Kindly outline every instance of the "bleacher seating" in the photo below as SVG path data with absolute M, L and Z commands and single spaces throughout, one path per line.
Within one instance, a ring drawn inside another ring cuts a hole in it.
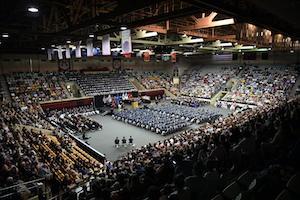
M 63 75 L 58 73 L 17 73 L 10 75 L 6 76 L 9 89 L 13 100 L 24 106 L 29 103 L 34 103 L 53 100 L 64 99 L 68 98 L 67 93 L 63 88 L 61 84 L 62 79 Z
M 174 84 L 173 83 L 172 76 L 165 72 L 151 71 L 143 71 L 141 72 L 134 72 L 133 75 L 146 89 L 157 89 L 164 88 L 168 90 L 172 93 L 174 94 L 178 94 L 179 91 L 177 86 Z
M 115 73 L 105 73 L 87 74 L 77 73 L 73 72 L 75 73 L 67 73 L 66 75 L 69 81 L 75 81 L 79 86 L 86 96 L 104 95 L 113 94 L 119 94 L 136 91 L 135 87 L 129 82 L 128 78 L 125 74 Z
M 293 67 L 281 66 L 266 67 L 262 66 L 257 67 L 255 66 L 251 66 L 245 68 L 242 73 L 238 79 L 238 83 L 236 87 L 231 90 L 223 99 L 224 100 L 243 103 L 247 103 L 261 105 L 267 103 L 272 103 L 276 99 L 286 98 L 286 96 L 289 91 L 296 82 L 297 74 Z
M 209 68 L 205 71 L 202 71 L 198 69 L 188 70 L 181 78 L 181 82 L 182 82 L 180 91 L 182 95 L 194 97 L 205 98 L 209 99 L 213 97 L 213 95 L 217 93 L 227 82 L 230 78 L 234 76 L 238 73 L 238 69 L 235 67 L 220 67 L 218 68 Z

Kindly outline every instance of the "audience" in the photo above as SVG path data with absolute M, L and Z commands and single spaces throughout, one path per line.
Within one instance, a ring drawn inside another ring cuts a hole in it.
M 238 71 L 237 68 L 233 67 L 218 67 L 220 68 L 215 68 L 209 69 L 205 71 L 199 69 L 195 69 L 188 71 L 184 74 L 182 75 L 181 80 L 181 91 L 180 89 L 181 94 L 185 96 L 205 98 L 209 99 L 220 90 L 221 90 L 222 86 L 225 86 L 227 82 L 232 76 L 236 75 Z
M 106 166 L 108 170 L 91 184 L 96 198 L 130 199 L 208 199 L 219 193 L 230 196 L 235 195 L 230 192 L 231 187 L 241 188 L 237 195 L 244 191 L 255 199 L 263 197 L 275 197 L 283 186 L 277 184 L 276 190 L 270 189 L 275 177 L 286 180 L 299 169 L 299 152 L 296 146 L 299 142 L 299 127 L 298 123 L 300 115 L 299 104 L 299 98 L 288 102 L 278 102 L 273 105 L 267 105 L 240 113 L 236 113 L 224 118 L 220 118 L 213 123 L 202 126 L 197 130 L 192 130 L 173 136 L 168 139 L 133 150 L 119 160 L 113 163 L 107 162 Z M 255 187 L 257 192 L 252 192 L 242 186 L 243 182 L 238 176 L 244 173 L 247 169 L 249 174 L 253 174 L 256 181 Z
M 43 112 L 38 102 L 66 98 L 64 91 L 60 85 L 59 77 L 54 74 L 24 73 L 8 76 L 8 83 L 12 96 L 13 102 L 1 102 L 0 121 L 0 188 L 40 177 L 58 181 L 62 186 L 70 188 L 79 182 L 89 181 L 93 177 L 91 184 L 91 196 L 97 199 L 109 200 L 146 199 L 152 200 L 173 199 L 188 200 L 201 199 L 210 199 L 216 195 L 232 200 L 239 195 L 248 195 L 254 199 L 274 199 L 298 170 L 300 161 L 299 148 L 300 117 L 299 98 L 286 100 L 286 94 L 296 80 L 289 70 L 271 73 L 269 68 L 262 70 L 249 68 L 242 72 L 239 90 L 239 94 L 232 99 L 227 96 L 231 101 L 244 101 L 246 96 L 257 96 L 249 102 L 260 104 L 259 107 L 233 113 L 226 117 L 220 116 L 196 129 L 188 130 L 168 137 L 167 139 L 132 150 L 115 162 L 106 161 L 102 164 L 78 146 L 66 132 L 83 132 L 97 129 L 102 126 L 87 117 L 97 112 L 88 107 L 75 108 L 70 110 L 52 111 Z M 190 108 L 196 102 L 188 101 L 189 106 L 174 105 L 175 109 L 168 104 L 146 109 L 125 110 L 114 114 L 113 118 L 165 135 L 181 129 L 189 124 L 191 120 L 203 120 L 217 114 L 203 112 L 202 108 Z M 194 73 L 184 76 L 182 93 L 188 96 L 210 98 L 238 71 L 234 68 L 224 68 L 220 74 L 210 73 Z M 111 91 L 121 93 L 132 89 L 124 75 L 82 75 L 74 73 L 67 76 L 69 80 L 75 80 L 87 95 L 104 94 Z M 247 176 L 252 177 L 249 185 L 242 180 Z M 246 89 L 249 85 L 254 88 L 250 92 Z M 95 85 L 96 80 L 102 84 Z M 81 197 L 86 199 L 86 193 Z M 99 80 L 106 80 L 107 84 Z M 81 114 L 84 110 L 87 114 Z M 120 81 L 116 81 L 119 76 Z
M 287 94 L 295 83 L 298 73 L 294 69 L 290 67 L 284 66 L 262 67 L 250 66 L 245 68 L 240 76 L 236 85 L 231 90 L 223 99 L 224 100 L 236 102 L 254 104 L 258 105 L 262 105 L 266 103 L 273 103 L 277 99 L 286 98 Z
M 133 73 L 133 76 L 147 89 L 157 89 L 164 88 L 168 90 L 172 93 L 174 94 L 178 94 L 178 88 L 173 82 L 172 76 L 171 76 L 167 73 L 163 72 L 151 71 L 145 71 L 141 72 L 137 72 Z
M 86 96 L 105 95 L 111 94 L 124 93 L 129 92 L 136 91 L 135 87 L 130 83 L 126 75 L 122 73 L 107 73 L 85 74 L 79 73 L 73 72 L 75 73 L 67 73 L 66 75 L 69 81 L 75 81 L 79 86 L 83 92 Z
M 151 106 L 150 109 L 154 110 L 160 113 L 165 114 L 169 117 L 173 117 L 183 119 L 183 120 L 198 124 L 206 122 L 210 122 L 216 119 L 221 115 L 218 114 L 203 108 L 193 108 L 188 106 L 172 104 L 170 103 L 165 103 L 159 105 Z
M 25 106 L 30 103 L 35 103 L 44 101 L 48 101 L 68 98 L 67 93 L 63 88 L 62 83 L 62 74 L 56 73 L 17 73 L 6 76 L 8 84 L 12 99 L 20 104 L 20 106 Z
M 49 120 L 52 124 L 55 124 L 55 126 L 61 128 L 63 131 L 72 133 L 74 134 L 83 133 L 94 130 L 102 129 L 102 125 L 101 125 L 97 122 L 87 117 L 87 116 L 92 115 L 99 114 L 99 111 L 94 109 L 92 104 L 89 106 L 82 106 L 69 109 L 58 110 L 54 110 L 50 111 L 46 114 Z
M 187 126 L 189 124 L 183 119 L 173 117 L 169 117 L 166 113 L 159 112 L 152 109 L 134 109 L 132 110 L 124 110 L 119 112 L 115 112 L 113 116 L 112 117 L 117 120 L 137 126 L 142 128 L 147 129 L 162 135 L 166 135 L 172 133 L 173 133 Z

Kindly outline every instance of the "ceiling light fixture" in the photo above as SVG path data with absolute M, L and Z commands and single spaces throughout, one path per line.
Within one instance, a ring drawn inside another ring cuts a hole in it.
M 120 29 L 123 30 L 127 30 L 127 27 L 125 26 L 121 26 Z
M 8 38 L 9 36 L 9 34 L 7 33 L 3 33 L 2 36 L 4 38 Z
M 39 12 L 38 8 L 34 7 L 30 7 L 29 6 L 28 11 L 32 13 L 36 13 Z

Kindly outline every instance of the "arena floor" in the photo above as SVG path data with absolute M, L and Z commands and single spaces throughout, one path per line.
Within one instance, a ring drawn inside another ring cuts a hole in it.
M 85 140 L 88 144 L 100 152 L 106 155 L 106 158 L 111 161 L 117 160 L 121 156 L 125 154 L 129 151 L 134 148 L 140 147 L 149 143 L 152 143 L 172 137 L 172 135 L 180 133 L 179 132 L 166 136 L 162 136 L 147 130 L 115 120 L 110 116 L 95 115 L 90 117 L 103 125 L 103 129 L 101 130 L 88 133 L 87 136 L 90 139 Z M 114 145 L 114 141 L 117 136 L 120 140 L 124 135 L 128 139 L 131 135 L 134 140 L 134 147 L 131 146 L 115 148 Z M 206 105 L 207 109 L 217 110 L 224 115 L 228 115 L 231 111 L 223 109 L 207 106 Z M 197 128 L 199 125 L 192 124 L 192 125 L 185 128 L 186 129 Z M 82 139 L 79 135 L 78 138 Z

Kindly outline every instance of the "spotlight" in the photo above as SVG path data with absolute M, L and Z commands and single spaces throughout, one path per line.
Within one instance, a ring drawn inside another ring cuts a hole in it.
M 29 7 L 28 10 L 30 12 L 35 13 L 39 12 L 38 8 L 34 7 Z
M 9 34 L 7 33 L 3 33 L 2 36 L 4 38 L 8 38 L 9 36 Z
M 42 46 L 41 50 L 45 50 L 44 46 L 43 48 Z
M 123 30 L 127 30 L 127 27 L 125 26 L 121 26 L 120 29 Z
M 290 53 L 294 53 L 294 50 L 292 49 L 291 48 Z
M 53 48 L 56 46 L 53 44 L 50 46 Z
M 94 34 L 89 34 L 89 38 L 94 38 Z

